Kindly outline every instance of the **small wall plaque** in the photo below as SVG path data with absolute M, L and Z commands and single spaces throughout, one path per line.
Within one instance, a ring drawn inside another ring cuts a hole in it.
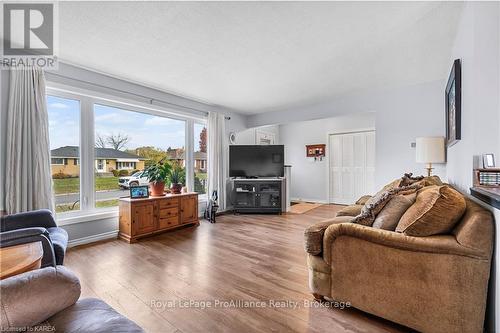
M 317 144 L 313 145 L 306 145 L 306 156 L 309 157 L 314 157 L 316 158 L 325 156 L 325 149 L 326 145 L 324 144 Z

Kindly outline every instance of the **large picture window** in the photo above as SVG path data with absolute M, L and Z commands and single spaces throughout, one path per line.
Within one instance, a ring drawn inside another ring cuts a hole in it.
M 138 104 L 115 102 L 109 100 L 49 88 L 47 98 L 51 152 L 51 169 L 53 181 L 53 193 L 56 205 L 56 212 L 60 221 L 77 218 L 81 222 L 80 216 L 99 214 L 117 210 L 119 198 L 128 196 L 130 186 L 147 185 L 149 180 L 142 173 L 149 165 L 164 160 L 182 169 L 180 182 L 191 191 L 206 194 L 207 165 L 206 156 L 206 131 L 205 118 L 188 117 L 170 110 L 154 109 Z M 187 133 L 194 134 L 194 139 L 187 140 Z M 165 191 L 169 190 L 170 184 L 167 182 Z M 203 201 L 206 196 L 199 196 Z M 192 164 L 186 168 L 188 162 Z M 191 147 L 189 152 L 186 147 Z M 186 169 L 190 170 L 188 175 Z
M 73 161 L 78 161 L 79 157 L 80 135 L 80 101 L 71 99 L 58 97 L 49 95 L 47 98 L 47 105 L 49 120 L 49 136 L 51 152 L 51 170 L 56 211 L 57 213 L 80 210 L 80 167 Z

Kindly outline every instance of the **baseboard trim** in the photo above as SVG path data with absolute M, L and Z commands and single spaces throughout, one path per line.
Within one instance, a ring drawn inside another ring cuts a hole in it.
M 311 199 L 305 198 L 291 198 L 290 201 L 300 201 L 314 203 L 328 204 L 328 201 L 326 200 Z
M 118 236 L 118 230 L 114 230 L 116 231 L 112 231 L 90 236 L 80 238 L 68 241 L 68 247 L 72 247 L 80 245 L 87 244 L 103 240 L 110 239 L 116 239 Z

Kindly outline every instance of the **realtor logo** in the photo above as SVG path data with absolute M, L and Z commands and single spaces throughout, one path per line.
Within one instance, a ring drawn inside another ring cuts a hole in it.
M 22 3 L 3 4 L 3 29 L 4 33 L 3 44 L 3 54 L 6 56 L 50 56 L 54 54 L 54 6 L 50 3 Z

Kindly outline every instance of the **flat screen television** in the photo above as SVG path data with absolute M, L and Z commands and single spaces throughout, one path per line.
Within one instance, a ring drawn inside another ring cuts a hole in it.
M 284 173 L 284 145 L 230 145 L 229 158 L 230 177 L 244 177 L 248 178 L 263 177 L 283 177 Z

